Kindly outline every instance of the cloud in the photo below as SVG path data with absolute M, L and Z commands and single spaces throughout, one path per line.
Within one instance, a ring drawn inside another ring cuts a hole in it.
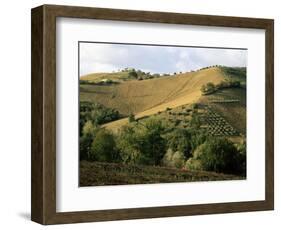
M 155 46 L 141 45 L 90 43 L 80 43 L 80 76 L 91 73 L 98 72 L 110 72 L 129 67 L 152 73 L 170 73 L 182 71 L 183 72 L 193 70 L 207 66 L 214 65 L 239 66 L 247 66 L 247 50 L 207 48 L 181 47 Z

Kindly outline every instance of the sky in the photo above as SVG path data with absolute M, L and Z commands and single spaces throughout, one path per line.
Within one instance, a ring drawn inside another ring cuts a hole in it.
M 92 73 L 103 72 L 111 72 L 126 68 L 132 68 L 139 69 L 145 72 L 156 73 L 163 74 L 163 73 L 186 72 L 208 66 L 215 65 L 220 65 L 236 67 L 247 67 L 247 50 L 229 49 L 185 47 L 165 46 L 136 45 L 122 44 L 89 43 L 79 43 L 80 57 L 80 76 Z

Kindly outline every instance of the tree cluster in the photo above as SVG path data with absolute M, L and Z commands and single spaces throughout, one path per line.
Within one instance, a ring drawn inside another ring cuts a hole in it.
M 236 145 L 224 138 L 217 138 L 209 136 L 195 126 L 192 126 L 187 129 L 173 127 L 162 120 L 152 117 L 140 121 L 133 120 L 127 125 L 123 126 L 121 130 L 115 135 L 106 129 L 94 126 L 91 121 L 87 121 L 84 125 L 80 139 L 80 158 L 86 160 L 104 162 L 121 162 L 125 164 L 161 166 L 180 168 L 185 168 L 189 170 L 202 170 L 242 175 L 245 171 L 246 163 L 246 144 Z

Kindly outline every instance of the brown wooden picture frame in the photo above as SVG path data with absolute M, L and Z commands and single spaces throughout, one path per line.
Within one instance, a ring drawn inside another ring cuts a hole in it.
M 156 12 L 137 11 L 97 8 L 48 5 L 45 5 L 32 9 L 32 130 L 32 169 L 31 220 L 43 224 L 54 224 L 131 219 L 194 215 L 251 211 L 274 210 L 274 72 L 274 21 L 270 19 L 264 19 L 217 16 L 187 14 Z M 162 23 L 195 25 L 229 27 L 264 29 L 266 36 L 266 64 L 266 86 L 266 124 L 265 179 L 265 201 L 257 201 L 207 204 L 172 206 L 120 209 L 95 211 L 61 212 L 56 212 L 56 21 L 56 17 L 63 17 L 126 21 L 137 22 Z

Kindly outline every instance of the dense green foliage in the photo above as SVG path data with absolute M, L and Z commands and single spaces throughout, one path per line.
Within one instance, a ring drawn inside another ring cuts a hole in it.
M 96 126 L 112 121 L 119 119 L 121 117 L 118 111 L 114 109 L 104 107 L 103 105 L 97 103 L 87 102 L 82 102 L 84 101 L 80 102 L 80 117 L 79 121 L 80 125 L 80 135 L 81 137 L 83 127 L 87 121 L 91 121 L 91 123 L 95 126 Z
M 235 77 L 242 78 L 246 79 L 246 68 L 244 67 L 230 67 L 222 66 L 220 67 L 223 72 L 227 75 L 231 77 Z
M 170 149 L 175 152 L 178 151 L 184 154 L 185 157 L 188 158 L 191 156 L 192 144 L 192 137 L 191 132 L 186 129 L 184 129 L 178 128 L 166 135 L 167 144 L 169 148 Z
M 243 166 L 245 162 L 245 156 L 240 153 L 233 143 L 224 138 L 208 138 L 204 143 L 198 147 L 194 154 L 193 160 L 199 160 L 201 169 L 203 170 L 210 171 L 220 172 L 232 174 L 241 174 L 243 171 Z M 191 165 L 193 164 L 188 164 Z
M 80 159 L 82 160 L 86 160 L 91 158 L 91 145 L 94 138 L 96 129 L 94 126 L 91 121 L 87 121 L 84 125 L 82 131 L 80 135 L 80 141 L 79 139 L 80 145 L 79 144 L 80 152 Z
M 129 122 L 134 122 L 136 120 L 134 114 L 131 113 L 128 118 L 129 120 Z
M 107 122 L 115 120 L 120 118 L 120 115 L 118 111 L 114 109 L 110 109 L 103 106 L 101 104 L 89 102 L 80 102 L 80 117 L 79 121 L 80 135 L 79 139 L 80 145 L 79 144 L 80 154 L 80 160 L 91 160 L 110 161 L 114 160 L 107 156 L 107 153 L 104 152 L 102 153 L 98 150 L 99 146 L 103 146 L 99 149 L 104 148 L 108 151 L 110 146 L 103 143 L 101 143 L 103 139 L 107 140 L 112 145 L 114 140 L 113 137 L 110 140 L 109 134 L 105 133 L 105 131 L 100 131 L 99 125 L 103 124 Z M 96 138 L 99 138 L 97 143 Z M 97 151 L 97 153 L 93 153 Z M 95 151 L 92 150 L 95 149 Z
M 185 163 L 185 159 L 186 159 L 183 153 L 179 151 L 174 152 L 172 149 L 168 149 L 166 153 L 163 158 L 162 163 L 164 166 L 168 167 L 181 168 L 183 167 Z
M 166 141 L 162 135 L 162 134 L 166 127 L 160 120 L 151 118 L 143 123 L 135 124 L 124 126 L 120 132 L 117 143 L 120 153 L 122 159 L 125 163 L 136 164 L 159 165 L 164 155 L 166 147 Z
M 197 123 L 192 121 L 189 128 L 182 128 L 169 125 L 162 120 L 154 117 L 151 117 L 146 119 L 137 121 L 133 121 L 123 127 L 118 133 L 114 135 L 105 129 L 94 126 L 91 121 L 87 121 L 84 125 L 80 139 L 80 159 L 84 160 L 104 162 L 122 162 L 126 164 L 137 165 L 143 165 L 162 166 L 178 168 L 185 168 L 189 170 L 198 170 L 211 171 L 230 174 L 245 175 L 246 169 L 246 143 L 236 145 L 224 138 L 217 138 L 209 136 L 192 123 Z
M 226 81 L 222 81 L 216 85 L 212 83 L 207 83 L 206 85 L 202 85 L 201 90 L 201 91 L 203 95 L 207 95 L 212 94 L 220 90 L 228 88 L 237 88 L 241 87 L 241 82 L 239 80 L 231 79 Z
M 100 129 L 97 133 L 91 145 L 91 150 L 90 159 L 93 160 L 101 162 L 117 162 L 121 159 L 117 151 L 116 146 L 115 140 L 112 134 L 107 131 L 104 129 Z

